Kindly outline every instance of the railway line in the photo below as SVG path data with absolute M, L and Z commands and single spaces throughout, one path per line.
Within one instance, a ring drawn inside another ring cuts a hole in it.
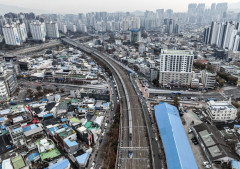
M 127 169 L 141 169 L 152 168 L 151 163 L 150 149 L 147 130 L 143 113 L 142 107 L 137 94 L 135 90 L 133 85 L 130 80 L 129 73 L 125 70 L 118 64 L 106 56 L 99 52 L 95 50 L 85 46 L 75 41 L 68 38 L 64 38 L 63 41 L 64 42 L 79 48 L 83 51 L 91 55 L 100 59 L 106 63 L 112 72 L 117 84 L 119 96 L 119 99 L 121 107 L 121 118 L 120 127 L 119 144 L 117 162 L 116 168 Z

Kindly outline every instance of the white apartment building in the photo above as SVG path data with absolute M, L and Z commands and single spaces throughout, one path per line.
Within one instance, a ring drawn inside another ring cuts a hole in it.
M 7 69 L 6 65 L 0 65 L 0 100 L 4 100 L 6 99 L 16 91 L 17 86 L 18 86 L 16 77 L 14 73 L 13 74 L 13 70 Z
M 44 43 L 46 35 L 46 30 L 45 23 L 41 23 L 40 21 L 36 21 L 31 23 L 30 24 L 30 28 L 33 40 L 36 40 L 43 41 Z
M 215 88 L 216 80 L 216 73 L 212 73 L 205 70 L 203 70 L 202 73 L 202 77 L 201 79 L 204 86 L 204 88 L 209 89 L 213 89 Z
M 160 86 L 167 86 L 171 85 L 178 86 L 190 86 L 191 82 L 192 74 L 192 69 L 193 61 L 194 55 L 193 57 L 192 51 L 171 50 L 170 50 L 163 50 L 160 55 L 160 67 L 159 82 Z
M 67 25 L 62 23 L 59 23 L 59 29 L 62 33 L 66 34 L 67 32 Z
M 13 23 L 12 25 L 6 24 L 2 29 L 5 41 L 5 42 L 7 45 L 20 46 L 21 44 L 21 40 L 20 35 L 18 31 L 16 26 Z
M 68 30 L 70 30 L 72 32 L 76 32 L 77 30 L 77 28 L 75 24 L 69 24 L 68 26 Z
M 231 120 L 235 120 L 237 116 L 237 110 L 231 103 L 231 99 L 228 101 L 216 101 L 210 100 L 212 101 L 207 102 L 207 113 L 211 119 L 211 120 L 216 121 L 222 121 Z
M 4 81 L 0 81 L 0 100 L 7 100 L 9 97 L 6 86 L 5 85 Z
M 28 38 L 27 33 L 27 31 L 25 23 L 16 23 L 16 27 L 19 35 L 20 35 L 20 41 L 22 42 L 26 42 L 27 38 Z
M 46 33 L 48 38 L 59 38 L 59 32 L 57 23 L 49 22 L 50 23 L 46 23 Z

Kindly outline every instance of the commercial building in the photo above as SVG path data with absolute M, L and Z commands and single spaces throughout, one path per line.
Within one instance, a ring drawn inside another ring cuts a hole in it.
M 202 73 L 202 82 L 204 86 L 204 88 L 209 89 L 213 89 L 215 88 L 216 80 L 216 73 L 212 73 L 205 70 L 203 70 Z
M 159 82 L 160 86 L 167 86 L 171 85 L 178 86 L 190 86 L 191 82 L 192 72 L 193 59 L 194 57 L 191 51 L 170 50 L 164 50 L 161 52 L 160 59 L 160 69 Z
M 157 123 L 158 129 L 160 133 L 163 144 L 167 162 L 167 168 L 170 169 L 187 169 L 185 168 L 193 169 L 197 169 L 198 167 L 195 160 L 194 156 L 189 143 L 180 118 L 177 108 L 169 104 L 162 102 L 158 103 L 160 104 L 154 107 L 155 112 L 155 116 Z
M 5 39 L 5 43 L 8 45 L 19 46 L 21 45 L 20 36 L 19 32 L 18 32 L 17 28 L 14 24 L 10 25 L 8 24 L 4 26 L 3 25 L 2 31 L 3 29 L 3 34 Z
M 131 43 L 135 43 L 139 41 L 140 41 L 141 35 L 140 30 L 138 29 L 131 29 L 130 32 L 130 41 Z
M 35 22 L 30 23 L 30 28 L 33 40 L 36 40 L 44 42 L 45 40 L 46 34 L 46 30 L 45 23 L 43 23 L 39 21 L 35 21 Z
M 49 22 L 50 23 L 46 23 L 46 33 L 48 38 L 59 38 L 59 32 L 57 23 Z
M 207 103 L 207 113 L 211 119 L 211 120 L 216 121 L 220 121 L 235 120 L 237 116 L 237 110 L 231 103 L 231 101 L 214 101 L 212 100 Z

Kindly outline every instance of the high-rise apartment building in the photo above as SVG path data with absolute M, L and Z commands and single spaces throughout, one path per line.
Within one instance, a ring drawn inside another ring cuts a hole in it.
M 167 86 L 171 85 L 178 86 L 190 86 L 192 73 L 192 68 L 194 56 L 193 57 L 192 51 L 186 51 L 174 50 L 176 51 L 170 50 L 164 50 L 161 52 L 160 59 L 160 67 L 159 82 L 160 86 Z
M 239 28 L 239 23 L 235 23 L 231 22 L 222 23 L 212 22 L 211 27 L 205 28 L 204 33 L 204 41 L 206 44 L 215 45 L 219 48 L 235 51 L 239 51 L 240 47 L 239 46 L 239 32 L 240 32 Z
M 46 34 L 48 38 L 59 38 L 59 32 L 57 23 L 51 22 L 47 23 L 46 24 Z
M 2 31 L 3 29 L 3 34 L 5 39 L 5 43 L 8 45 L 19 46 L 21 45 L 21 40 L 20 35 L 17 29 L 16 25 L 12 24 L 11 25 L 7 24 L 4 27 L 3 25 Z
M 43 23 L 39 21 L 35 21 L 31 23 L 30 24 L 30 28 L 33 40 L 37 40 L 42 41 L 44 42 L 46 39 L 46 30 L 45 23 Z
M 17 83 L 17 79 L 15 74 L 14 74 L 13 70 L 7 69 L 7 68 L 4 64 L 0 65 L 0 100 L 2 100 L 6 99 L 10 96 L 15 92 L 18 85 Z

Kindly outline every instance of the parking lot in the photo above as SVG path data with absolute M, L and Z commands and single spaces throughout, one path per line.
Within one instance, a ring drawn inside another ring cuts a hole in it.
M 195 145 L 194 144 L 191 140 L 191 139 L 193 136 L 194 138 L 193 133 L 188 134 L 188 131 L 191 126 L 192 128 L 192 121 L 194 121 L 194 125 L 197 125 L 203 122 L 198 118 L 198 116 L 192 112 L 192 109 L 188 109 L 188 113 L 184 113 L 184 115 L 183 116 L 186 122 L 186 124 L 184 126 L 185 131 L 187 135 L 190 145 L 194 155 L 196 161 L 199 169 L 204 169 L 206 168 L 202 165 L 205 160 L 206 162 L 206 158 L 204 156 L 203 151 L 202 151 L 200 146 L 199 144 Z

